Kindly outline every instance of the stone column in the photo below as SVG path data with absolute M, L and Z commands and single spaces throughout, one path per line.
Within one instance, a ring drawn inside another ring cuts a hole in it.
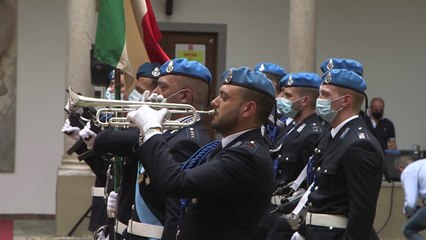
M 96 28 L 96 0 L 73 0 L 68 2 L 67 11 L 68 26 L 66 73 L 66 87 L 71 86 L 75 91 L 79 92 L 85 96 L 93 96 L 94 87 L 90 82 L 90 54 L 91 44 L 94 43 Z M 94 183 L 94 175 L 88 166 L 83 162 L 78 161 L 75 154 L 70 156 L 65 152 L 76 142 L 69 137 L 64 135 L 64 155 L 60 166 L 58 170 L 57 181 L 56 204 L 56 231 L 57 235 L 67 235 L 91 205 L 91 187 Z M 75 231 L 72 235 L 86 235 L 91 233 L 87 231 L 88 225 L 87 217 Z
M 307 72 L 315 72 L 316 68 L 316 0 L 290 0 L 289 9 L 289 57 L 289 64 L 290 62 L 289 71 L 292 72 L 298 72 L 302 71 Z

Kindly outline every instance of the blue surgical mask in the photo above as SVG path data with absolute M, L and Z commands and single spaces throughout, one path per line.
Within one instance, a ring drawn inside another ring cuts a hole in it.
M 105 99 L 114 100 L 115 100 L 115 93 L 112 93 L 107 89 L 104 95 L 105 97 Z M 124 95 L 125 94 L 121 93 L 121 98 L 119 98 L 123 100 L 124 99 Z
M 341 98 L 345 96 L 342 96 L 332 100 L 328 99 L 325 99 L 317 98 L 316 103 L 316 114 L 322 118 L 324 120 L 329 123 L 330 123 L 334 120 L 337 115 L 337 113 L 343 108 L 341 108 L 337 110 L 333 110 L 331 107 L 332 102 Z
M 142 99 L 142 94 L 140 94 L 135 88 L 130 94 L 129 96 L 129 100 L 132 101 L 141 101 Z
M 277 105 L 277 112 L 279 116 L 283 116 L 288 117 L 294 119 L 294 118 L 300 110 L 301 108 L 297 109 L 299 110 L 294 110 L 292 107 L 294 102 L 296 102 L 302 99 L 303 97 L 293 101 L 292 101 L 286 98 L 278 98 L 276 99 Z

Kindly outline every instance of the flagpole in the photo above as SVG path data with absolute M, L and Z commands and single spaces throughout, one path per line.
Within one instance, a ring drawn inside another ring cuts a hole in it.
M 121 179 L 122 169 L 122 159 L 120 156 L 116 155 L 114 157 L 114 177 L 113 175 L 114 181 L 114 190 L 117 194 L 118 192 Z M 116 68 L 115 69 L 115 80 L 114 84 L 115 94 L 115 100 L 121 100 L 121 77 L 122 73 L 120 69 Z M 118 208 L 114 218 L 114 227 L 116 226 L 118 219 Z M 113 240 L 117 239 L 116 231 L 114 229 L 113 233 L 114 232 Z M 115 130 L 118 130 L 118 127 L 116 127 Z M 115 113 L 118 114 L 120 113 Z M 116 116 L 119 117 L 121 116 Z

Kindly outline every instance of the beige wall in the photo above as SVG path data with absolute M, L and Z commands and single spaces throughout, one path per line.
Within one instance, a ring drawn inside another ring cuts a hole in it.
M 63 148 L 63 136 L 60 132 L 64 119 L 63 108 L 65 102 L 66 26 L 66 11 L 67 1 L 45 0 L 19 0 L 18 6 L 17 135 L 16 170 L 14 174 L 0 174 L 0 213 L 20 213 L 55 214 L 56 172 L 62 158 Z M 322 59 L 331 56 L 356 58 L 364 63 L 366 70 L 365 76 L 368 83 L 368 95 L 373 96 L 383 96 L 388 104 L 386 113 L 396 124 L 398 144 L 403 148 L 409 148 L 414 142 L 426 147 L 426 131 L 422 123 L 426 115 L 421 107 L 425 105 L 424 94 L 425 85 L 422 72 L 426 69 L 424 58 L 426 54 L 426 28 L 422 27 L 426 17 L 423 12 L 426 7 L 426 0 L 361 0 L 357 1 L 343 0 L 323 0 L 318 5 L 318 27 L 317 66 Z M 164 14 L 164 1 L 152 1 L 158 21 L 170 22 L 223 23 L 228 25 L 227 54 L 227 66 L 235 66 L 246 65 L 251 67 L 260 61 L 272 61 L 287 67 L 289 62 L 287 45 L 288 19 L 288 1 L 276 0 L 265 1 L 243 0 L 224 1 L 180 0 L 174 2 L 174 14 L 169 17 Z M 401 211 L 399 205 L 394 212 Z

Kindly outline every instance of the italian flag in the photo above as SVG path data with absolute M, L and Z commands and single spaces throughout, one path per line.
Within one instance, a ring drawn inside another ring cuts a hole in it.
M 95 57 L 102 62 L 122 70 L 127 75 L 135 77 L 138 67 L 145 62 L 154 62 L 163 63 L 170 59 L 157 42 L 161 39 L 161 33 L 158 28 L 151 4 L 149 0 L 100 0 L 99 7 L 99 11 L 96 35 L 95 50 Z

